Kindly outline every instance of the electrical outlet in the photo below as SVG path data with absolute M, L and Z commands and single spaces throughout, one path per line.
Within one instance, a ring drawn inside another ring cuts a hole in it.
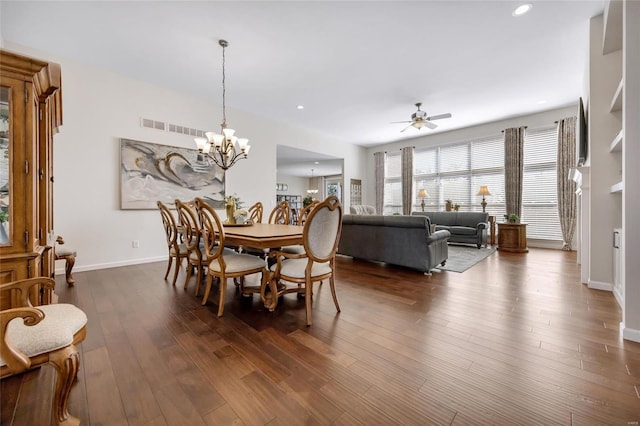
M 132 243 L 132 248 L 139 248 L 139 240 L 133 240 Z

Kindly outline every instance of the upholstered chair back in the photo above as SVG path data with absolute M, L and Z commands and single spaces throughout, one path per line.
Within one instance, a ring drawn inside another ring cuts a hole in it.
M 314 262 L 326 262 L 332 259 L 335 255 L 340 237 L 342 225 L 342 207 L 337 197 L 331 196 L 312 209 L 304 226 L 303 236 L 304 236 L 303 242 L 306 253 Z

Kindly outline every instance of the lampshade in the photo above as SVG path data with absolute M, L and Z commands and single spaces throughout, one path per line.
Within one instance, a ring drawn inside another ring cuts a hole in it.
M 491 195 L 490 191 L 489 191 L 487 186 L 480 186 L 480 188 L 477 194 L 475 195 L 482 196 Z
M 418 193 L 418 197 L 424 198 L 428 197 L 428 194 L 424 188 L 420 189 L 419 189 Z

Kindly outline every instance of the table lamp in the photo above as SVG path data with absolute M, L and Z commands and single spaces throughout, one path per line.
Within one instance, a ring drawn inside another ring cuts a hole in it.
M 425 210 L 425 198 L 428 197 L 428 194 L 424 188 L 420 189 L 419 188 L 418 197 L 422 198 L 421 199 L 421 206 L 423 213 Z
M 480 186 L 480 188 L 477 194 L 475 194 L 479 196 L 481 195 L 482 197 L 482 201 L 481 203 L 483 214 L 485 211 L 487 203 L 485 199 L 485 196 L 489 195 L 493 195 L 489 191 L 487 186 Z

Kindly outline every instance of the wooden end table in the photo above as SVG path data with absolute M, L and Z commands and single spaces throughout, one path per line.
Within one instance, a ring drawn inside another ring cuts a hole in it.
M 508 223 L 498 223 L 498 250 L 503 252 L 526 253 L 529 251 L 527 247 L 526 227 L 527 223 Z

